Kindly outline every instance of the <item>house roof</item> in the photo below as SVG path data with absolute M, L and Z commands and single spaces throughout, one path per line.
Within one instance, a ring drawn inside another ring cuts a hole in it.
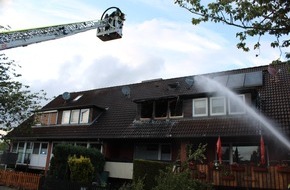
M 100 118 L 96 121 L 87 125 L 76 125 L 49 127 L 33 127 L 23 124 L 8 134 L 7 137 L 13 139 L 93 139 L 98 138 L 102 139 L 119 138 L 125 139 L 144 138 L 180 138 L 224 136 L 243 136 L 260 135 L 263 128 L 260 122 L 253 119 L 249 115 L 220 117 L 192 118 L 188 117 L 166 120 L 148 120 L 144 121 L 136 120 L 136 113 L 137 103 L 143 101 L 177 97 L 186 98 L 197 97 L 201 97 L 209 93 L 213 93 L 199 89 L 195 83 L 191 83 L 196 76 L 186 76 L 177 78 L 152 80 L 134 84 L 70 93 L 71 99 L 65 101 L 60 95 L 46 105 L 39 111 L 56 110 L 69 108 L 96 107 L 104 110 Z M 232 76 L 236 74 L 245 74 L 255 72 L 262 72 L 262 85 L 259 81 L 256 85 L 238 86 L 234 90 L 241 91 L 254 92 L 259 98 L 261 112 L 268 118 L 275 121 L 275 126 L 284 132 L 290 135 L 290 114 L 288 113 L 290 109 L 290 78 L 289 67 L 286 63 L 274 66 L 279 70 L 278 74 L 274 77 L 267 71 L 268 66 L 264 66 L 212 73 L 203 75 L 213 78 L 219 76 Z M 78 95 L 82 95 L 78 100 L 74 101 Z

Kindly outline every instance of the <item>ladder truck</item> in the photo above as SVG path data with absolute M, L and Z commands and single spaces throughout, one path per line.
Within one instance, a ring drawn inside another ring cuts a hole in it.
M 83 32 L 93 29 L 97 29 L 97 33 L 96 35 L 99 39 L 103 41 L 107 41 L 122 38 L 122 33 L 123 23 L 125 20 L 125 14 L 121 12 L 120 8 L 114 7 L 110 7 L 103 13 L 100 20 L 95 20 L 87 21 L 65 24 L 43 27 L 38 28 L 0 32 L 0 51 L 2 50 L 19 47 L 41 42 L 46 41 L 57 39 L 69 36 Z

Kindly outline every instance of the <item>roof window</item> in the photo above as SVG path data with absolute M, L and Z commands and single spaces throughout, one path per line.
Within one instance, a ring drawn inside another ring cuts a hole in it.
M 75 97 L 73 101 L 76 101 L 80 99 L 83 95 L 84 94 L 82 94 L 78 95 L 76 98 Z

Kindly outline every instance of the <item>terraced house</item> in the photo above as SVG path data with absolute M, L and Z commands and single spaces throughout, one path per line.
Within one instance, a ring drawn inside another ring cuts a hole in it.
M 290 73 L 288 64 L 279 64 L 271 67 L 263 66 L 192 76 L 168 79 L 156 79 L 128 85 L 111 87 L 79 92 L 65 93 L 57 97 L 36 113 L 33 124 L 25 122 L 8 134 L 7 138 L 12 140 L 12 152 L 18 152 L 18 165 L 27 164 L 32 168 L 43 170 L 48 170 L 53 148 L 57 143 L 69 143 L 99 149 L 106 157 L 105 170 L 109 171 L 111 178 L 131 179 L 133 171 L 133 159 L 139 159 L 158 160 L 173 163 L 177 160 L 186 161 L 186 145 L 191 144 L 195 147 L 201 143 L 207 144 L 206 161 L 195 168 L 197 178 L 211 182 L 218 186 L 233 186 L 255 188 L 285 189 L 290 181 L 290 170 L 288 166 L 290 158 L 290 148 L 289 144 L 290 130 Z M 217 142 L 220 136 L 220 145 L 217 147 Z M 227 93 L 228 89 L 232 91 Z

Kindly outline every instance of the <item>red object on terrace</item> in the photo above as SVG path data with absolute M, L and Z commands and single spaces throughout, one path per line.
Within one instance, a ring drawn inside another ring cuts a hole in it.
M 263 138 L 261 135 L 260 144 L 260 149 L 261 159 L 261 163 L 263 166 L 266 162 L 265 157 L 265 147 Z
M 222 148 L 220 136 L 219 136 L 216 144 L 217 148 L 217 152 L 218 158 L 220 165 L 222 162 Z

